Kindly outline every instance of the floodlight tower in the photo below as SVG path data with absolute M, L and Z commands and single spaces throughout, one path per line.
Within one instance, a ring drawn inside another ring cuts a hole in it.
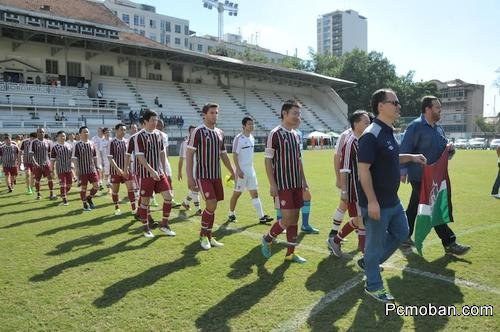
M 218 37 L 220 42 L 223 37 L 223 18 L 224 10 L 228 12 L 229 16 L 237 16 L 238 12 L 238 3 L 227 1 L 229 0 L 202 0 L 203 6 L 210 10 L 215 7 L 218 12 Z

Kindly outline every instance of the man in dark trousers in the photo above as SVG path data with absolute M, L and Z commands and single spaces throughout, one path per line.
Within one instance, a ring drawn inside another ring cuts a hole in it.
M 423 154 L 427 160 L 427 164 L 433 164 L 438 160 L 447 146 L 449 145 L 450 158 L 454 155 L 455 150 L 452 144 L 449 144 L 442 127 L 436 123 L 440 120 L 441 108 L 441 104 L 439 99 L 434 96 L 426 96 L 422 98 L 421 107 L 421 116 L 411 122 L 406 131 L 401 146 L 401 153 L 414 153 Z M 411 197 L 406 211 L 409 227 L 409 239 L 402 244 L 407 247 L 414 245 L 411 238 L 414 228 L 420 194 L 422 169 L 422 165 L 413 163 L 409 164 L 401 164 L 401 180 L 403 183 L 410 182 L 412 189 Z M 456 237 L 454 233 L 447 224 L 442 224 L 434 228 L 442 243 L 447 254 L 458 255 L 464 255 L 470 250 L 470 246 L 460 244 L 456 242 Z

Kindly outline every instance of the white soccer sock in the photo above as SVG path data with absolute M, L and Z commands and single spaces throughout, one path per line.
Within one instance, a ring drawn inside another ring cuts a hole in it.
M 261 198 L 254 198 L 250 201 L 252 201 L 252 205 L 253 205 L 259 217 L 260 218 L 264 217 L 264 214 L 262 206 L 260 199 Z

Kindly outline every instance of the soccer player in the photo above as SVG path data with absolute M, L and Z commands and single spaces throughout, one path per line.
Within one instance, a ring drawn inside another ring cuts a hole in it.
M 110 173 L 110 166 L 108 158 L 109 148 L 110 143 L 112 139 L 110 136 L 110 129 L 106 127 L 107 128 L 103 128 L 103 136 L 99 142 L 98 151 L 100 155 L 98 159 L 101 159 L 103 182 L 107 189 L 108 187 L 108 195 L 111 190 Z
M 243 130 L 234 138 L 232 151 L 233 155 L 233 159 L 236 171 L 236 182 L 230 202 L 230 208 L 227 222 L 236 222 L 235 210 L 237 202 L 243 191 L 248 190 L 252 199 L 252 204 L 256 210 L 260 223 L 265 224 L 274 220 L 269 216 L 264 214 L 260 198 L 259 198 L 257 189 L 258 187 L 258 183 L 256 173 L 253 164 L 253 160 L 255 139 L 252 134 L 251 134 L 254 128 L 254 121 L 249 117 L 244 117 L 242 121 Z
M 181 181 L 182 177 L 184 160 L 186 159 L 187 145 L 189 141 L 189 138 L 193 130 L 197 127 L 190 125 L 188 129 L 188 136 L 181 144 L 179 149 L 178 172 L 178 180 Z M 193 204 L 196 210 L 195 215 L 201 215 L 202 212 L 199 206 L 199 191 L 194 191 L 188 188 L 188 193 L 185 199 L 181 205 L 186 211 L 190 210 L 190 202 L 193 201 Z M 193 177 L 196 177 L 196 161 L 194 161 Z M 196 159 L 196 156 L 193 157 Z
M 134 148 L 137 158 L 137 175 L 140 180 L 140 186 L 141 196 L 138 214 L 144 226 L 144 236 L 148 238 L 155 237 L 150 229 L 148 219 L 148 212 L 150 200 L 154 193 L 161 193 L 163 200 L 163 215 L 159 230 L 168 236 L 174 236 L 177 234 L 169 227 L 168 220 L 172 205 L 172 193 L 165 172 L 165 162 L 166 158 L 162 135 L 156 128 L 158 117 L 157 113 L 151 110 L 146 109 L 143 114 L 144 128 L 134 138 Z
M 27 189 L 26 194 L 30 195 L 33 194 L 34 181 L 33 170 L 31 159 L 29 155 L 29 148 L 32 141 L 37 138 L 36 133 L 30 133 L 29 138 L 27 138 L 21 142 L 20 149 L 22 153 L 22 161 L 24 166 L 24 170 L 26 179 L 25 180 Z
M 217 206 L 217 202 L 224 200 L 224 192 L 222 186 L 220 160 L 222 161 L 234 180 L 234 172 L 226 151 L 224 143 L 224 134 L 219 128 L 215 127 L 218 118 L 219 108 L 218 104 L 212 103 L 207 103 L 202 107 L 203 119 L 203 124 L 194 129 L 190 138 L 187 148 L 186 158 L 188 186 L 190 190 L 195 191 L 200 190 L 206 202 L 205 208 L 201 217 L 200 244 L 204 250 L 208 250 L 212 247 L 221 247 L 224 245 L 212 237 L 212 228 L 214 223 L 215 213 Z M 196 152 L 196 177 L 193 176 L 194 162 L 194 155 Z
M 71 157 L 72 157 L 72 150 L 71 145 L 65 142 L 66 138 L 66 135 L 64 131 L 59 131 L 56 135 L 57 142 L 51 150 L 51 161 L 52 163 L 51 168 L 53 173 L 57 168 L 57 172 L 60 183 L 60 195 L 62 199 L 64 207 L 65 206 L 69 205 L 67 198 L 67 194 L 70 190 L 73 180 L 73 175 L 72 171 L 74 168 Z
M 97 151 L 93 142 L 89 140 L 89 128 L 83 125 L 79 130 L 80 140 L 75 146 L 73 150 L 72 158 L 75 165 L 76 174 L 81 184 L 80 198 L 83 204 L 83 211 L 90 211 L 95 208 L 92 198 L 94 197 L 98 190 L 99 186 L 99 176 L 97 172 L 99 168 L 97 160 Z M 93 185 L 88 196 L 86 195 L 87 191 L 87 185 L 89 182 Z
M 3 170 L 8 191 L 10 193 L 12 192 L 16 183 L 16 178 L 18 174 L 18 168 L 20 164 L 21 155 L 18 147 L 11 139 L 10 134 L 4 134 L 4 142 L 5 144 L 1 146 L 0 151 L 0 155 L 3 167 Z
M 92 137 L 91 140 L 93 143 L 95 147 L 96 151 L 97 163 L 98 169 L 97 169 L 99 185 L 99 190 L 103 190 L 102 181 L 103 174 L 102 173 L 102 163 L 100 151 L 100 146 L 102 138 L 104 137 L 103 132 L 104 128 L 100 126 L 97 130 L 97 135 Z
M 51 144 L 49 140 L 45 139 L 45 130 L 42 128 L 38 128 L 36 134 L 37 132 L 37 138 L 32 141 L 29 148 L 29 154 L 33 165 L 33 169 L 35 180 L 35 187 L 37 195 L 36 199 L 39 200 L 41 199 L 40 190 L 40 181 L 42 177 L 47 177 L 50 194 L 49 198 L 52 200 L 57 199 L 53 192 L 53 181 L 52 172 L 50 166 L 50 161 L 49 156 L 51 149 Z
M 120 123 L 115 126 L 115 138 L 111 141 L 107 157 L 109 161 L 112 189 L 112 197 L 115 207 L 115 215 L 120 215 L 121 213 L 119 206 L 119 189 L 121 183 L 125 183 L 127 190 L 132 212 L 135 212 L 136 208 L 133 179 L 131 172 L 125 172 L 125 168 L 130 166 L 125 163 L 125 156 L 127 149 L 127 141 L 124 137 L 126 132 L 126 126 L 122 123 Z
M 365 231 L 358 203 L 358 198 L 359 182 L 357 166 L 358 139 L 371 122 L 367 112 L 358 110 L 353 113 L 349 119 L 351 125 L 352 133 L 348 138 L 341 152 L 341 161 L 342 169 L 340 169 L 341 200 L 346 205 L 349 212 L 350 221 L 343 226 L 342 230 L 327 240 L 327 244 L 332 253 L 338 257 L 342 257 L 341 245 L 341 241 L 355 229 L 358 234 L 358 249 L 364 254 Z
M 270 185 L 270 194 L 275 199 L 276 207 L 282 210 L 282 219 L 274 223 L 267 235 L 263 236 L 261 243 L 261 252 L 266 259 L 271 256 L 271 244 L 274 239 L 285 230 L 288 244 L 285 260 L 298 263 L 305 263 L 306 259 L 295 253 L 295 249 L 297 238 L 299 211 L 303 204 L 303 190 L 309 190 L 302 166 L 299 138 L 295 130 L 300 123 L 300 106 L 296 101 L 288 100 L 281 107 L 281 124 L 273 129 L 269 134 L 265 151 L 265 162 L 266 172 Z

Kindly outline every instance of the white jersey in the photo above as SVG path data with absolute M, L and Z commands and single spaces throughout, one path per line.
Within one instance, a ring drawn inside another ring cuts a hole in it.
M 344 146 L 348 140 L 349 138 L 353 133 L 351 127 L 340 134 L 339 138 L 337 140 L 334 150 L 335 154 L 339 154 L 340 155 Z
M 168 134 L 164 133 L 165 132 L 160 131 L 163 140 L 163 144 L 165 148 L 165 172 L 167 176 L 171 177 L 172 175 L 171 165 L 170 164 L 168 158 L 168 146 L 169 142 L 168 138 Z
M 243 133 L 239 133 L 233 140 L 233 149 L 232 151 L 238 155 L 238 162 L 241 170 L 245 172 L 253 169 L 253 161 L 255 140 L 251 133 L 247 138 Z
M 187 143 L 188 145 L 189 138 L 186 138 L 181 144 L 179 150 L 179 157 L 184 159 L 184 161 L 186 160 L 187 150 Z M 193 156 L 193 176 L 196 180 L 196 168 L 197 162 L 196 151 Z M 187 164 L 186 162 L 184 167 L 185 167 L 187 173 Z

